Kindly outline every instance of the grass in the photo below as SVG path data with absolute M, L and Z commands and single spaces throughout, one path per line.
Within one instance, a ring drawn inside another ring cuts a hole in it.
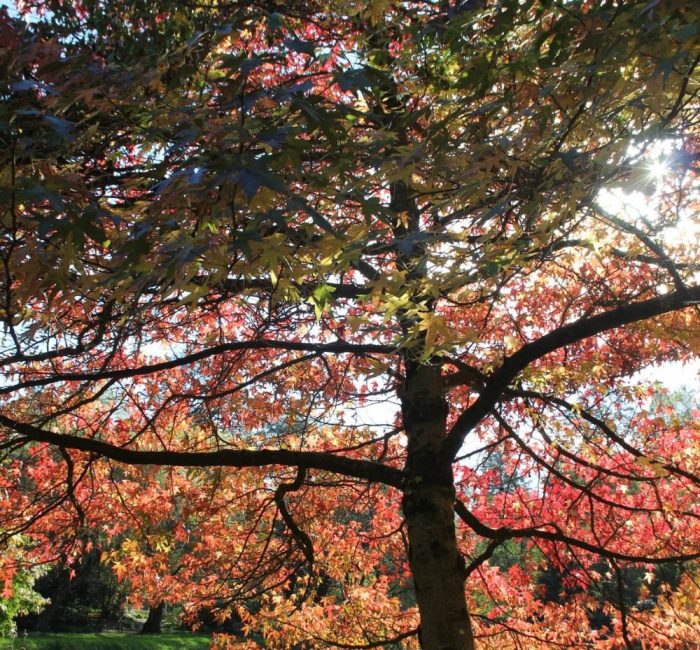
M 77 634 L 41 634 L 35 633 L 26 639 L 26 650 L 209 650 L 209 637 L 205 635 L 188 633 L 164 634 L 151 636 L 147 635 L 111 633 Z M 7 639 L 0 639 L 0 650 L 8 650 L 13 647 L 12 642 Z M 24 647 L 24 639 L 20 637 L 14 641 L 14 649 L 19 650 Z

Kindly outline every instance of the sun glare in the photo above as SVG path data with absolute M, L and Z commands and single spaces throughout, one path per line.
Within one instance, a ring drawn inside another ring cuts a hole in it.
M 634 170 L 627 182 L 603 188 L 598 194 L 597 204 L 605 212 L 634 226 L 650 232 L 656 243 L 672 256 L 680 253 L 679 247 L 685 251 L 682 255 L 692 255 L 691 249 L 700 239 L 700 222 L 690 209 L 676 210 L 667 202 L 670 193 L 679 183 L 678 169 L 679 153 L 682 149 L 682 142 L 669 139 L 647 144 L 644 148 L 646 156 L 637 156 L 642 151 L 632 148 L 628 154 L 635 159 Z M 685 184 L 684 193 L 686 198 L 699 197 L 700 187 L 692 182 Z
M 659 158 L 650 165 L 649 173 L 652 178 L 658 181 L 661 180 L 669 173 L 670 169 L 668 162 L 663 158 Z

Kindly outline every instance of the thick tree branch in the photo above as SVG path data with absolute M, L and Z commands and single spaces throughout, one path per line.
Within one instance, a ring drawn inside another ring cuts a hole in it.
M 628 614 L 625 599 L 623 574 L 618 564 L 614 559 L 610 559 L 610 564 L 614 571 L 616 579 L 618 607 L 621 617 L 621 622 L 622 634 L 625 645 L 628 650 L 634 650 L 635 646 L 632 641 L 629 635 L 628 622 Z
M 26 423 L 22 423 L 0 414 L 0 424 L 15 432 L 27 441 L 47 443 L 62 448 L 82 451 L 130 465 L 161 465 L 195 467 L 209 467 L 224 466 L 240 468 L 277 465 L 327 471 L 362 480 L 384 484 L 400 489 L 405 478 L 402 471 L 376 462 L 345 457 L 323 452 L 264 449 L 253 450 L 231 449 L 203 452 L 132 450 L 98 440 L 73 435 L 55 433 Z
M 285 499 L 286 493 L 298 491 L 302 486 L 306 478 L 307 472 L 305 468 L 298 468 L 297 475 L 293 481 L 289 483 L 281 483 L 277 488 L 275 492 L 274 499 L 281 516 L 284 522 L 294 538 L 297 542 L 304 555 L 308 567 L 309 577 L 309 581 L 299 601 L 300 604 L 307 599 L 309 592 L 314 569 L 314 553 L 313 544 L 308 534 L 301 529 L 294 519 L 287 506 Z
M 571 344 L 604 332 L 690 306 L 700 302 L 700 286 L 693 286 L 685 290 L 630 304 L 592 316 L 582 318 L 558 328 L 536 340 L 526 344 L 511 356 L 506 358 L 500 368 L 492 374 L 477 400 L 459 416 L 448 435 L 443 448 L 444 455 L 451 460 L 457 455 L 467 434 L 487 415 L 519 373 L 532 363 L 548 354 Z

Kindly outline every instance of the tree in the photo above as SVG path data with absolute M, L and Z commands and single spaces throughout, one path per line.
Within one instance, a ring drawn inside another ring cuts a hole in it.
M 18 616 L 26 615 L 40 611 L 47 601 L 33 589 L 36 579 L 42 574 L 42 567 L 22 567 L 22 556 L 21 539 L 13 539 L 4 549 L 4 558 L 0 567 L 5 575 L 2 594 L 0 596 L 0 637 L 13 637 L 17 635 L 17 630 L 14 619 Z
M 166 472 L 189 479 L 212 532 L 184 561 L 213 557 L 205 572 L 181 570 L 193 583 L 180 594 L 230 608 L 253 597 L 242 618 L 274 647 L 371 647 L 400 641 L 430 650 L 463 650 L 523 636 L 534 648 L 588 642 L 585 589 L 565 603 L 543 603 L 535 594 L 541 558 L 568 571 L 568 582 L 585 584 L 600 557 L 618 567 L 698 558 L 698 427 L 647 414 L 648 394 L 627 380 L 643 367 L 698 356 L 697 242 L 691 235 L 697 208 L 699 10 L 685 2 L 436 1 L 140 2 L 21 2 L 28 22 L 1 14 L 2 92 L 2 363 L 8 376 L 0 388 L 0 421 L 7 468 L 0 530 L 31 536 L 37 556 L 48 553 L 75 528 L 111 525 L 120 516 L 103 478 L 118 467 L 125 481 L 143 471 L 157 482 Z M 502 570 L 487 560 L 507 540 L 526 540 L 529 562 Z M 635 646 L 623 599 L 609 643 Z M 627 430 L 617 430 L 614 415 L 632 404 L 638 410 Z M 156 514 L 159 505 L 134 496 L 129 508 Z M 156 595 L 161 574 L 144 570 L 139 576 Z M 313 596 L 321 574 L 329 588 Z M 498 468 L 482 470 L 489 455 Z
M 155 605 L 150 606 L 147 618 L 142 627 L 141 633 L 146 634 L 160 634 L 162 630 L 161 628 L 165 605 L 164 601 L 161 601 Z
M 127 592 L 124 585 L 119 585 L 113 572 L 101 562 L 100 549 L 94 545 L 88 552 L 87 547 L 78 562 L 69 566 L 59 561 L 46 573 L 37 580 L 34 588 L 43 598 L 42 606 L 18 619 L 17 626 L 21 629 L 58 632 L 86 628 L 91 630 L 101 623 L 108 621 L 114 626 L 121 617 L 121 611 L 126 600 Z

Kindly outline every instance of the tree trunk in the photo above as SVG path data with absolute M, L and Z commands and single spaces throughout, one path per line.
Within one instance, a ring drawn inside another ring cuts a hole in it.
M 147 619 L 144 623 L 140 633 L 143 634 L 160 634 L 165 605 L 165 602 L 160 602 L 158 605 L 150 607 Z
M 465 598 L 465 563 L 457 545 L 454 508 L 455 491 L 451 464 L 441 459 L 440 448 L 445 436 L 447 412 L 439 366 L 408 364 L 402 402 L 404 425 L 408 439 L 408 459 L 406 469 L 409 475 L 403 499 L 403 511 L 407 526 L 409 545 L 409 560 L 420 617 L 420 642 L 423 650 L 473 650 L 475 646 Z

